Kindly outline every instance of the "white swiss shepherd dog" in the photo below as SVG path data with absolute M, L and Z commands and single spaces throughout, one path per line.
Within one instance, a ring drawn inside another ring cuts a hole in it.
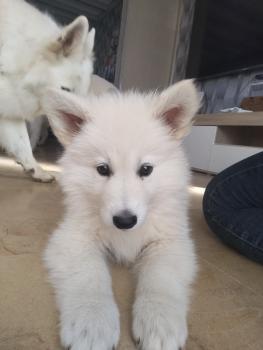
M 191 285 L 196 273 L 196 261 L 193 243 L 189 235 L 187 207 L 189 172 L 187 162 L 181 146 L 181 140 L 191 127 L 192 119 L 199 107 L 199 95 L 192 81 L 187 80 L 178 83 L 161 92 L 145 94 L 133 92 L 105 94 L 97 97 L 80 98 L 70 93 L 55 90 L 48 93 L 45 100 L 46 111 L 52 121 L 58 137 L 67 147 L 61 160 L 62 172 L 60 180 L 65 196 L 66 209 L 63 220 L 51 237 L 44 255 L 44 260 L 49 272 L 50 279 L 55 289 L 57 303 L 60 313 L 61 328 L 60 335 L 63 346 L 75 350 L 111 350 L 116 348 L 120 335 L 119 312 L 112 292 L 111 278 L 107 261 L 112 258 L 117 262 L 133 265 L 137 278 L 136 296 L 133 308 L 133 336 L 141 350 L 178 350 L 184 346 L 187 336 L 187 314 Z
M 83 16 L 79 17 L 66 27 L 61 27 L 49 16 L 41 12 L 23 0 L 0 0 L 0 146 L 16 159 L 31 176 L 36 180 L 47 182 L 52 181 L 53 177 L 42 169 L 37 163 L 33 156 L 25 121 L 30 121 L 44 113 L 42 106 L 42 96 L 46 88 L 51 87 L 64 89 L 73 91 L 77 94 L 86 95 L 89 87 L 92 70 L 92 54 L 95 32 L 93 28 L 89 33 L 88 20 Z

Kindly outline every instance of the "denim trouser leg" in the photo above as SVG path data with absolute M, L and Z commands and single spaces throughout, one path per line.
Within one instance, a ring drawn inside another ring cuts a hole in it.
M 242 161 L 228 168 L 214 177 L 207 187 L 204 195 L 203 204 L 203 209 L 206 220 L 210 228 L 227 244 L 252 260 L 263 263 L 263 151 Z

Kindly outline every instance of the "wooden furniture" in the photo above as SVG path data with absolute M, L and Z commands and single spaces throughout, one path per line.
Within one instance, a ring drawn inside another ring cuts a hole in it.
M 263 112 L 246 112 L 242 113 L 224 113 L 204 114 L 200 114 L 196 116 L 195 120 L 194 125 L 199 126 L 263 126 Z
M 184 141 L 184 146 L 192 168 L 208 172 L 216 173 L 233 164 L 238 161 L 263 150 L 263 112 L 248 112 L 246 113 L 220 113 L 203 115 L 201 114 L 196 116 L 192 132 Z

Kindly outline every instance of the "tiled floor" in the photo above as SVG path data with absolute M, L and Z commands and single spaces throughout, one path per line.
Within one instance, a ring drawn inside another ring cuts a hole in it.
M 0 158 L 0 350 L 59 350 L 57 319 L 52 292 L 46 281 L 46 276 L 41 263 L 41 254 L 50 233 L 56 225 L 62 211 L 60 191 L 56 183 L 50 184 L 34 183 L 23 175 L 19 168 L 6 158 Z M 192 305 L 189 317 L 189 337 L 186 350 L 263 350 L 263 267 L 244 258 L 220 243 L 206 225 L 201 212 L 202 189 L 209 180 L 208 176 L 195 174 L 193 178 L 193 186 L 191 190 L 191 205 L 190 212 L 194 239 L 196 243 L 200 268 L 199 276 L 195 285 Z M 130 316 L 133 291 L 133 283 L 131 275 L 125 268 L 113 267 L 113 285 L 121 313 L 122 335 L 119 350 L 134 350 L 130 335 Z

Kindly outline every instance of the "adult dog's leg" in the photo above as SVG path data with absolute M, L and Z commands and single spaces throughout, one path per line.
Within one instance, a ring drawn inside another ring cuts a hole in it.
M 34 157 L 32 151 L 25 121 L 23 120 L 12 120 L 8 119 L 0 118 L 0 145 L 5 149 L 7 153 L 14 157 L 17 162 L 22 165 L 26 173 L 28 173 L 34 180 L 44 182 L 50 182 L 54 180 L 53 176 L 46 172 L 39 166 Z

